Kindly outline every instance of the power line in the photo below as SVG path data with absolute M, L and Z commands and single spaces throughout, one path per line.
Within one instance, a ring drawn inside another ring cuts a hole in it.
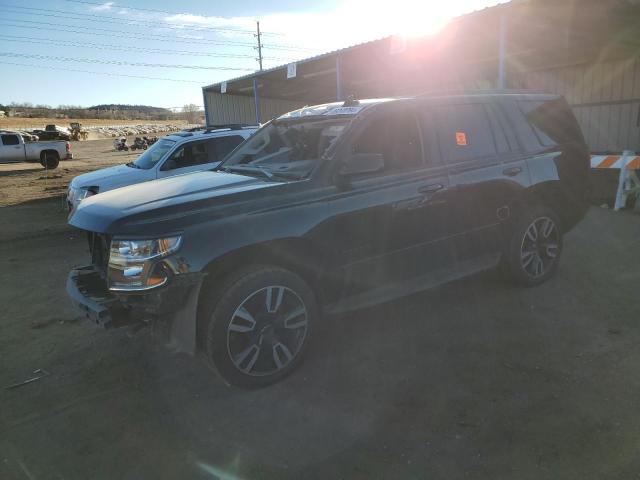
M 140 51 L 150 53 L 186 55 L 211 57 L 232 58 L 242 58 L 253 59 L 255 55 L 214 53 L 159 49 L 131 46 L 127 46 L 86 42 L 46 39 L 33 37 L 15 36 L 0 34 L 3 41 L 11 42 L 26 43 L 51 44 L 73 47 L 84 47 L 103 50 L 134 51 Z
M 186 12 L 169 11 L 157 9 L 152 9 L 139 7 L 135 7 L 119 4 L 114 4 L 113 6 L 119 8 L 133 10 L 150 12 L 167 14 L 172 15 L 177 15 L 190 14 Z M 71 3 L 75 3 L 88 5 L 99 6 L 103 6 L 104 3 L 93 2 L 81 0 L 64 0 Z
M 207 57 L 226 58 L 255 59 L 255 55 L 199 52 L 179 50 L 172 50 L 153 48 L 98 43 L 48 39 L 34 37 L 16 36 L 0 34 L 0 40 L 7 42 L 26 43 L 33 44 L 56 45 L 75 48 L 88 48 L 102 50 L 123 51 L 127 52 L 132 51 L 137 51 L 152 54 L 164 54 Z M 270 60 L 287 61 L 292 58 L 281 57 L 264 57 L 262 58 Z
M 45 30 L 60 31 L 60 32 L 85 34 L 105 36 L 117 36 L 111 34 L 122 34 L 127 35 L 135 39 L 166 41 L 171 41 L 158 34 L 141 34 L 134 32 L 130 32 L 93 27 L 87 27 L 65 24 L 61 24 L 28 20 L 23 20 L 9 19 L 14 22 L 40 25 L 53 26 L 54 28 L 46 27 Z M 172 40 L 176 43 L 181 43 L 195 45 L 225 45 L 245 47 L 254 45 L 243 42 L 227 41 L 220 41 L 201 38 L 196 41 Z M 59 15 L 17 11 L 12 13 L 47 16 L 59 18 L 66 18 L 72 20 L 84 20 L 76 16 L 83 15 L 100 19 L 101 15 L 83 14 L 72 13 L 75 17 L 61 16 Z M 270 44 L 268 46 L 272 50 L 291 51 L 306 51 L 313 52 L 318 50 L 288 45 Z M 261 43 L 261 37 L 262 33 L 259 28 L 259 22 L 257 22 L 258 26 L 258 34 L 256 35 L 258 40 L 258 62 L 262 71 L 262 60 L 267 58 L 262 56 L 262 49 L 265 45 Z M 3 5 L 13 9 L 35 10 L 49 12 L 65 12 L 58 10 L 52 10 L 29 7 L 23 7 L 5 4 Z M 4 25 L 20 28 L 29 28 L 34 29 L 37 28 L 23 25 L 17 25 L 9 23 Z M 184 30 L 181 28 L 174 28 L 161 26 L 162 29 L 168 29 L 174 32 Z M 284 61 L 290 61 L 290 59 L 278 57 L 267 57 L 270 59 Z M 86 31 L 68 30 L 56 28 L 60 26 L 75 29 L 87 30 Z M 89 2 L 70 0 L 79 3 L 94 4 L 99 5 L 94 2 Z M 161 53 L 157 51 L 139 49 L 139 51 L 145 51 L 151 53 Z M 199 68 L 194 66 L 182 66 L 182 68 Z M 111 46 L 111 49 L 120 50 L 125 49 Z M 127 21 L 126 25 L 136 26 L 137 25 Z M 122 23 L 117 17 L 105 17 L 115 19 Z M 85 19 L 91 21 L 99 21 L 93 18 Z M 236 56 L 239 58 L 246 58 L 249 56 Z M 239 32 L 239 30 L 231 29 L 227 30 Z M 108 33 L 97 33 L 96 30 L 97 30 Z M 72 46 L 77 49 L 77 44 Z M 35 43 L 33 42 L 23 42 L 26 43 Z M 223 53 L 218 56 L 222 57 Z
M 302 51 L 313 52 L 317 52 L 321 49 L 315 48 L 298 47 L 291 45 L 269 44 L 263 44 L 262 47 L 265 48 L 269 48 L 278 50 L 291 51 Z
M 206 81 L 200 81 L 177 79 L 162 77 L 154 77 L 138 75 L 119 74 L 113 73 L 91 71 L 76 69 L 72 69 L 64 67 L 47 66 L 28 64 L 0 61 L 0 64 L 29 67 L 48 70 L 62 70 L 68 72 L 73 72 L 86 73 L 90 74 L 112 76 L 153 80 L 157 80 L 177 82 L 194 83 L 202 85 L 206 84 Z
M 89 30 L 90 32 L 77 32 L 69 31 L 72 33 L 90 33 L 96 35 L 103 35 L 100 33 L 96 33 L 96 31 L 105 32 L 109 32 L 105 35 L 116 33 L 120 39 L 124 35 L 146 39 L 166 41 L 174 42 L 179 40 L 167 39 L 165 35 L 155 34 L 146 34 L 117 30 L 106 29 L 95 27 L 85 27 L 73 25 L 24 20 L 11 19 L 7 21 L 14 22 L 25 23 L 49 26 L 58 27 L 65 27 L 85 30 Z M 204 45 L 218 45 L 241 46 L 246 46 L 253 47 L 253 43 L 230 41 L 226 41 L 203 39 L 196 39 L 196 41 L 182 42 L 180 43 L 188 43 Z M 26 28 L 19 25 L 10 25 L 12 26 Z M 56 29 L 60 32 L 65 30 Z M 161 37 L 159 38 L 152 38 L 150 37 Z
M 64 18 L 70 20 L 79 20 L 122 24 L 131 25 L 147 25 L 155 27 L 175 30 L 177 29 L 195 31 L 227 32 L 252 35 L 254 31 L 221 27 L 214 27 L 189 23 L 174 25 L 168 24 L 165 26 L 158 25 L 158 22 L 154 22 L 137 19 L 132 20 L 122 17 L 117 17 L 76 12 L 70 12 L 62 10 L 36 8 L 34 7 L 25 7 L 18 5 L 0 4 L 0 6 L 10 8 L 18 11 L 11 13 L 60 18 Z M 284 35 L 273 33 L 263 33 L 263 35 Z M 37 13 L 33 11 L 42 12 L 52 12 L 50 13 Z M 24 12 L 20 10 L 31 10 Z M 64 15 L 57 15 L 59 13 Z
M 112 2 L 114 7 L 124 9 L 141 11 L 159 13 L 171 15 L 192 15 L 191 13 L 185 12 L 170 11 L 158 9 L 153 9 L 138 7 L 134 7 L 117 3 Z M 66 2 L 81 4 L 97 6 L 104 6 L 104 3 L 93 2 L 89 1 L 81 0 L 65 0 Z
M 0 20 L 5 26 L 19 28 L 24 28 L 41 31 L 45 30 L 54 32 L 77 33 L 84 35 L 90 35 L 102 37 L 113 37 L 120 38 L 124 35 L 137 40 L 152 40 L 156 42 L 184 43 L 190 45 L 203 45 L 207 46 L 216 45 L 223 45 L 239 47 L 253 47 L 252 43 L 246 43 L 215 41 L 211 40 L 207 41 L 182 40 L 174 38 L 166 38 L 166 36 L 159 38 L 148 38 L 152 35 L 139 34 L 119 31 L 120 35 L 115 35 L 90 31 L 75 30 L 51 27 L 40 27 L 25 25 L 17 25 L 3 22 L 6 20 Z M 82 28 L 71 25 L 64 25 L 65 27 Z M 89 27 L 88 30 L 96 30 Z M 51 26 L 56 24 L 47 24 Z M 110 31 L 116 32 L 114 29 Z
M 134 10 L 175 15 L 193 15 L 193 14 L 185 12 L 170 11 L 158 9 L 153 9 L 138 7 L 133 7 L 116 3 L 114 3 L 113 6 L 124 9 Z M 295 50 L 308 51 L 318 51 L 318 49 L 313 49 L 298 47 L 291 45 L 270 45 L 271 48 Z M 94 2 L 83 0 L 64 0 L 67 2 L 97 6 L 103 6 L 103 3 Z M 262 35 L 274 35 L 273 33 L 262 33 Z M 279 33 L 275 35 L 284 35 Z
M 110 65 L 135 66 L 139 67 L 156 68 L 194 69 L 199 70 L 213 70 L 236 71 L 253 71 L 252 69 L 220 66 L 216 67 L 212 66 L 183 65 L 177 64 L 162 64 L 139 62 L 130 62 L 118 60 L 109 60 L 69 57 L 54 56 L 35 54 L 28 54 L 8 52 L 0 52 L 0 57 L 11 57 L 58 61 L 88 63 Z

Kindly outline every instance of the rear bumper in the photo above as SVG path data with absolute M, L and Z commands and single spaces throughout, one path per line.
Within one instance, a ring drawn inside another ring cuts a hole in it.
M 69 274 L 66 286 L 67 292 L 72 302 L 90 322 L 106 329 L 111 329 L 132 326 L 152 326 L 162 333 L 173 349 L 189 353 L 195 353 L 197 304 L 203 274 L 195 273 L 176 275 L 165 285 L 155 290 L 143 292 L 121 294 L 109 291 L 97 268 L 92 265 L 73 269 Z

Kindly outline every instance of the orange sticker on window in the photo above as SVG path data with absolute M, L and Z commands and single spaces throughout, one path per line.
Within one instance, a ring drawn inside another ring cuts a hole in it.
M 467 141 L 466 134 L 463 132 L 456 132 L 456 144 L 459 146 L 467 146 Z

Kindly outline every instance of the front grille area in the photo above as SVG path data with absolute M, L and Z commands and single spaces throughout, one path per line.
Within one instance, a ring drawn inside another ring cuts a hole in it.
M 92 232 L 88 232 L 88 239 L 91 256 L 91 263 L 96 267 L 102 278 L 106 281 L 107 277 L 108 262 L 109 258 L 110 236 Z

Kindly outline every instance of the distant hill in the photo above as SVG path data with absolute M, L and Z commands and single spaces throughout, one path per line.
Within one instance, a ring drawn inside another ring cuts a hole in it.
M 132 111 L 144 113 L 150 115 L 154 115 L 163 114 L 165 115 L 173 113 L 168 109 L 144 105 L 137 105 L 115 104 L 102 104 L 89 107 L 87 110 L 107 111 Z

